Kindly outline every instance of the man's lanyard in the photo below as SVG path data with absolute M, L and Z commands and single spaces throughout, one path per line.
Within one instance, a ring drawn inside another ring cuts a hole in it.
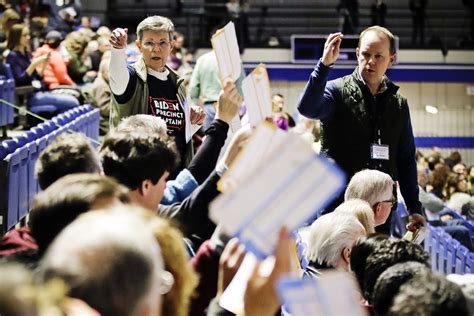
M 382 118 L 381 109 L 377 105 L 377 100 L 375 99 L 375 103 L 373 108 L 374 112 L 373 118 L 374 124 L 374 142 L 371 146 L 371 159 L 376 160 L 389 160 L 389 146 L 385 144 L 382 144 L 381 134 Z

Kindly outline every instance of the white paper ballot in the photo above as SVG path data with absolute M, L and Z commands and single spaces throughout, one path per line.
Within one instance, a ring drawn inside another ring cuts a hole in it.
M 185 135 L 186 143 L 187 143 L 191 140 L 193 135 L 198 131 L 201 126 L 197 124 L 192 124 L 191 121 L 191 106 L 192 102 L 188 94 L 186 97 L 186 99 L 182 99 L 178 93 L 177 96 L 178 101 L 183 109 L 185 114 Z
M 345 176 L 336 165 L 316 155 L 308 144 L 297 135 L 286 133 L 284 143 L 269 154 L 272 159 L 266 159 L 252 175 L 248 177 L 231 192 L 219 196 L 210 205 L 210 218 L 221 225 L 224 232 L 232 236 L 238 236 L 242 243 L 259 258 L 263 258 L 271 254 L 276 242 L 279 228 L 284 225 L 291 231 L 297 228 L 318 210 L 324 207 L 342 190 L 345 183 Z
M 246 146 L 240 153 L 228 170 L 221 179 L 218 184 L 219 190 L 222 192 L 229 192 L 238 185 L 247 177 L 251 175 L 258 168 L 260 164 L 264 163 L 270 153 L 286 142 L 285 132 L 280 129 L 276 128 L 276 126 L 267 122 L 263 122 L 258 125 Z
M 225 85 L 226 81 L 230 79 L 234 83 L 239 77 L 242 69 L 238 43 L 237 40 L 234 24 L 233 22 L 229 22 L 224 28 L 220 29 L 212 36 L 211 41 L 217 60 L 219 68 L 220 78 L 223 86 Z
M 277 284 L 277 291 L 282 301 L 284 302 L 285 310 L 293 316 L 344 316 L 348 315 L 357 316 L 366 316 L 366 312 L 359 302 L 357 294 L 359 290 L 352 276 L 345 272 L 331 272 L 329 271 L 322 274 L 321 278 L 315 279 L 287 278 L 280 279 Z
M 256 126 L 267 117 L 271 116 L 272 112 L 271 95 L 270 84 L 265 64 L 260 64 L 243 80 L 242 85 L 243 94 L 251 126 Z

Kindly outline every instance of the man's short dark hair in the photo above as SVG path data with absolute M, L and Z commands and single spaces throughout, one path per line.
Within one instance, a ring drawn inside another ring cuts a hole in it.
M 36 163 L 35 172 L 41 189 L 44 190 L 54 182 L 65 175 L 76 173 L 101 173 L 101 165 L 96 151 L 91 145 L 88 139 L 83 134 L 75 133 L 65 133 L 60 135 L 49 145 L 48 145 L 40 155 Z
M 364 274 L 363 296 L 370 302 L 372 302 L 373 289 L 379 276 L 390 267 L 398 263 L 413 261 L 421 263 L 430 268 L 429 260 L 429 256 L 421 246 L 401 239 L 387 239 L 378 245 L 372 253 L 367 257 Z
M 128 191 L 124 186 L 117 183 L 114 179 L 97 174 L 72 174 L 61 178 L 36 196 L 33 207 L 30 213 L 29 225 L 32 234 L 38 245 L 39 254 L 43 254 L 54 239 L 63 229 L 81 214 L 87 212 L 92 208 L 94 203 L 114 198 L 125 203 L 129 202 Z
M 134 132 L 130 133 L 120 132 L 112 132 L 106 136 L 100 150 L 100 154 L 104 171 L 105 174 L 116 179 L 131 190 L 134 190 L 140 187 L 143 181 L 149 180 L 155 185 L 166 171 L 172 172 L 179 163 L 179 159 L 174 142 L 170 140 L 165 141 L 158 135 Z
M 379 244 L 383 242 L 389 238 L 389 236 L 382 234 L 378 234 L 374 233 L 367 236 L 360 237 L 353 246 L 352 249 L 350 259 L 350 268 L 354 273 L 356 277 L 357 281 L 362 293 L 363 293 L 365 267 L 367 258 L 375 249 Z
M 375 285 L 372 302 L 376 315 L 382 316 L 387 314 L 388 311 L 392 305 L 394 297 L 398 294 L 401 286 L 416 276 L 423 273 L 431 273 L 431 270 L 423 264 L 418 262 L 407 262 L 397 264 L 389 268 L 380 275 Z
M 448 315 L 465 316 L 469 315 L 466 299 L 463 294 L 461 288 L 457 285 L 447 280 L 445 276 L 427 273 L 419 275 L 413 278 L 401 286 L 400 290 L 394 299 L 391 307 L 387 315 L 394 316 L 407 316 L 411 315 L 424 316 L 441 316 Z

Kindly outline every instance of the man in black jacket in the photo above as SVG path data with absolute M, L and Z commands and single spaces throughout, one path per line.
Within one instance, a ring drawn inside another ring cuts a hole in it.
M 396 59 L 395 39 L 391 31 L 379 26 L 371 26 L 361 33 L 356 51 L 358 66 L 351 75 L 327 82 L 329 73 L 338 58 L 343 35 L 339 33 L 330 34 L 325 44 L 322 58 L 311 75 L 298 105 L 299 112 L 309 118 L 321 120 L 323 129 L 322 151 L 332 158 L 345 172 L 348 178 L 363 169 L 376 169 L 391 175 L 394 180 L 399 181 L 400 189 L 410 213 L 421 213 L 421 205 L 418 199 L 418 191 L 415 155 L 415 145 L 407 100 L 398 93 L 398 87 L 384 75 Z M 384 232 L 390 231 L 385 227 Z

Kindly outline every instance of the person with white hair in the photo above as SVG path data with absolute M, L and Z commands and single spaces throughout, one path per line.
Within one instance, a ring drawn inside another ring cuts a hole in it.
M 309 235 L 307 256 L 309 263 L 303 274 L 303 278 L 316 278 L 321 275 L 323 269 L 335 269 L 345 271 L 350 271 L 350 256 L 353 245 L 358 238 L 366 234 L 364 227 L 354 215 L 343 212 L 333 212 L 320 217 L 311 225 Z
M 54 278 L 62 278 L 69 287 L 69 296 L 83 300 L 102 315 L 161 315 L 162 295 L 167 292 L 172 285 L 173 279 L 170 273 L 164 270 L 163 261 L 160 248 L 150 227 L 143 216 L 124 207 L 118 209 L 95 211 L 83 215 L 64 229 L 48 250 L 40 267 L 40 279 L 45 282 Z
M 359 221 L 363 225 L 365 230 L 367 234 L 375 233 L 375 224 L 374 213 L 369 203 L 363 200 L 359 199 L 353 199 L 343 203 L 335 209 L 335 212 L 339 212 L 349 214 L 353 214 Z
M 385 223 L 390 215 L 392 209 L 397 202 L 394 196 L 394 182 L 390 176 L 382 171 L 366 169 L 356 173 L 351 179 L 345 192 L 344 200 L 347 201 L 353 199 L 360 199 L 369 203 L 374 213 L 375 227 Z

